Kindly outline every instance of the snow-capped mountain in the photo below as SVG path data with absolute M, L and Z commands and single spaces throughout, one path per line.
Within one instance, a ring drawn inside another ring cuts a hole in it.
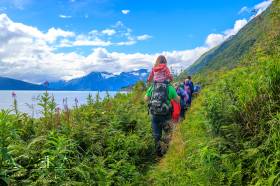
M 116 91 L 120 90 L 125 87 L 133 86 L 137 81 L 146 81 L 149 72 L 145 69 L 135 71 L 129 72 L 123 72 L 118 75 L 106 72 L 93 72 L 83 77 L 70 80 L 71 81 L 64 81 L 62 80 L 54 82 L 49 82 L 48 87 L 49 90 L 81 90 L 104 91 Z M 38 85 L 22 81 L 9 78 L 0 77 L 0 90 L 43 90 L 47 87 L 43 85 Z
M 148 75 L 148 71 L 145 69 L 140 69 L 140 70 L 128 72 L 123 72 L 118 75 L 106 72 L 93 72 L 83 77 L 70 80 L 71 81 L 63 81 L 51 82 L 49 85 L 49 89 L 60 90 L 90 90 L 97 91 L 95 90 L 104 91 L 104 90 L 113 91 L 120 90 L 121 88 L 126 87 L 133 85 L 137 82 L 140 81 L 144 81 L 147 79 Z

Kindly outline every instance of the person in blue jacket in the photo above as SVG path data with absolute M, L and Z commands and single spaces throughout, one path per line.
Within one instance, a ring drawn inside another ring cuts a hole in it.
M 184 86 L 182 83 L 182 85 L 178 83 L 175 84 L 176 91 L 178 96 L 180 96 L 180 105 L 181 109 L 180 113 L 180 117 L 184 119 L 185 118 L 185 114 L 186 100 L 188 100 L 187 96 L 188 96 L 186 92 L 183 87 Z
M 191 79 L 191 76 L 188 76 L 184 83 L 185 87 L 189 87 L 187 89 L 188 91 L 187 92 L 189 97 L 188 99 L 188 103 L 187 101 L 188 106 L 191 106 L 192 99 L 192 95 L 194 91 L 194 87 L 193 83 Z

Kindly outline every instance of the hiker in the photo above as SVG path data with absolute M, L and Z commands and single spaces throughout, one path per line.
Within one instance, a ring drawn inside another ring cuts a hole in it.
M 196 85 L 194 85 L 194 90 L 192 96 L 194 97 L 200 92 L 201 88 L 202 87 L 198 84 Z
M 187 104 L 190 108 L 191 105 L 192 99 L 192 96 L 194 89 L 193 83 L 191 79 L 191 76 L 188 76 L 184 83 L 185 91 L 186 91 L 188 95 L 188 99 Z
M 161 55 L 157 57 L 156 62 L 147 80 L 148 83 L 153 82 L 151 81 L 163 83 L 164 82 L 168 83 L 172 81 L 173 80 L 173 76 L 172 76 L 168 67 L 167 66 L 167 61 L 165 57 L 166 56 Z
M 180 103 L 180 97 L 178 96 L 174 87 L 164 82 L 159 82 L 155 81 L 153 85 L 149 87 L 147 91 L 144 99 L 149 102 L 149 112 L 151 115 L 152 126 L 154 139 L 155 141 L 156 152 L 158 156 L 162 156 L 163 154 L 161 144 L 162 131 L 163 129 L 166 134 L 170 134 L 171 126 L 171 122 L 170 124 L 172 110 L 171 105 L 171 100 L 178 102 L 176 103 Z M 157 59 L 160 59 L 159 63 L 162 64 L 161 60 L 165 60 L 165 65 L 166 63 L 166 59 L 161 57 Z M 165 142 L 169 143 L 168 135 Z
M 170 133 L 171 127 L 171 122 L 170 124 L 172 110 L 171 107 L 171 100 L 175 100 L 178 103 L 180 103 L 180 98 L 177 94 L 175 88 L 170 85 L 171 84 L 160 83 L 156 83 L 150 87 L 147 91 L 145 96 L 145 100 L 150 102 L 149 103 L 149 113 L 151 114 L 152 124 L 153 134 L 155 141 L 156 151 L 157 155 L 161 156 L 163 155 L 160 143 L 161 141 L 162 131 L 163 129 L 166 134 Z M 169 139 L 165 139 L 167 143 Z
M 181 109 L 180 113 L 180 117 L 184 119 L 185 117 L 185 110 L 186 104 L 188 100 L 188 96 L 186 91 L 185 91 L 183 87 L 184 87 L 184 84 L 176 83 L 175 85 L 176 91 L 178 96 L 180 96 L 180 105 Z

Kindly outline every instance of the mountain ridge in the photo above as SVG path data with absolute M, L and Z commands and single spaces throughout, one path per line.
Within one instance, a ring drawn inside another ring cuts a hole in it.
M 142 69 L 129 72 L 122 72 L 118 75 L 107 72 L 92 72 L 85 76 L 77 78 L 72 79 L 68 81 L 61 80 L 53 82 L 48 82 L 48 90 L 55 90 L 60 91 L 58 90 L 81 91 L 116 91 L 120 90 L 124 87 L 132 86 L 139 81 L 143 81 L 147 79 L 148 73 L 149 73 L 147 69 Z M 31 83 L 11 78 L 0 77 L 0 90 L 45 90 L 47 87 L 42 84 L 38 85 Z
M 0 90 L 44 90 L 44 86 L 42 85 L 38 85 L 30 83 L 23 81 L 10 78 L 6 77 L 0 77 Z

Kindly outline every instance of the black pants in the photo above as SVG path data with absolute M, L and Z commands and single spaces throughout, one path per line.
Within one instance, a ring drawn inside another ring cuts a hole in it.
M 186 109 L 183 107 L 186 105 L 182 105 L 181 107 L 180 116 L 181 118 L 185 119 L 185 115 Z
M 161 139 L 163 130 L 166 133 L 170 132 L 170 123 L 169 121 L 171 120 L 171 116 L 170 115 L 166 116 L 158 116 L 152 115 L 152 123 L 153 135 L 156 143 L 158 143 Z

